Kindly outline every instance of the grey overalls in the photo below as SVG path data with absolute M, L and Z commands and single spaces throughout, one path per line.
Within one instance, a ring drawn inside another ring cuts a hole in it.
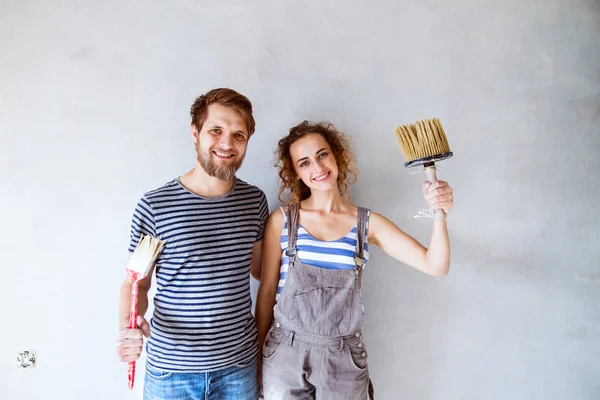
M 289 268 L 285 284 L 274 310 L 274 322 L 267 335 L 263 349 L 263 392 L 265 400 L 285 399 L 350 400 L 368 400 L 367 390 L 369 382 L 366 351 L 361 331 L 364 313 L 361 294 L 362 268 L 364 264 L 363 251 L 365 240 L 367 209 L 358 208 L 357 241 L 354 270 L 334 270 L 321 268 L 302 263 L 296 255 L 298 208 L 297 204 L 288 208 L 288 246 L 286 253 L 289 259 Z

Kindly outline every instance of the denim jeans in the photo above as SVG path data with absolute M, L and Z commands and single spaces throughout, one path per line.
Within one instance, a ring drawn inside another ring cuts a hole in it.
M 146 364 L 146 371 L 144 387 L 144 400 L 258 400 L 259 390 L 257 378 L 257 365 L 255 361 L 248 365 L 232 367 L 214 372 L 200 373 L 179 373 L 160 370 Z

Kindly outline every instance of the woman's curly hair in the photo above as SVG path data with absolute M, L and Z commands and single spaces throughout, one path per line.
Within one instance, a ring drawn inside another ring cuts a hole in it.
M 298 177 L 295 172 L 290 153 L 290 148 L 292 144 L 308 134 L 318 134 L 324 137 L 329 145 L 337 163 L 338 170 L 337 185 L 342 196 L 346 196 L 346 190 L 349 184 L 353 184 L 356 180 L 356 168 L 353 155 L 350 146 L 350 141 L 344 134 L 336 129 L 333 124 L 324 122 L 320 123 L 315 123 L 304 121 L 298 125 L 290 128 L 288 135 L 283 138 L 278 142 L 277 159 L 275 166 L 279 169 L 278 173 L 279 177 L 279 200 L 285 202 L 283 195 L 286 190 L 289 189 L 291 197 L 288 201 L 293 204 L 298 203 L 310 196 L 310 189 Z

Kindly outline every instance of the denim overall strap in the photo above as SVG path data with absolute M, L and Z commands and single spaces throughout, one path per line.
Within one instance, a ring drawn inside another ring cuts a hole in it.
M 364 246 L 367 240 L 366 234 L 366 230 L 367 220 L 369 210 L 362 207 L 358 207 L 357 218 L 357 238 L 354 261 L 355 263 L 355 273 L 358 275 L 365 263 L 364 252 Z
M 299 204 L 289 204 L 287 212 L 287 218 L 288 240 L 288 245 L 286 250 L 286 254 L 289 259 L 289 266 L 293 268 L 294 264 L 297 260 L 297 251 L 296 247 L 297 239 L 298 228 L 298 224 Z

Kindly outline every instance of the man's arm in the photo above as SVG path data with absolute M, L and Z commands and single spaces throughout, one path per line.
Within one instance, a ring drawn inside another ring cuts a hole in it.
M 262 249 L 263 244 L 263 240 L 258 240 L 260 241 L 255 242 L 253 246 L 251 264 L 251 268 L 250 272 L 252 277 L 259 281 L 260 281 L 261 277 Z
M 128 328 L 129 324 L 131 301 L 132 282 L 128 276 L 121 286 L 120 292 L 119 311 L 119 325 L 121 329 Z M 138 316 L 144 316 L 148 308 L 148 293 L 151 287 L 152 269 L 146 277 L 139 282 L 138 291 Z
M 138 312 L 137 329 L 128 329 L 130 312 L 132 284 L 128 276 L 123 283 L 120 290 L 119 313 L 119 321 L 120 331 L 117 340 L 117 354 L 121 362 L 135 361 L 140 357 L 143 346 L 143 336 L 150 337 L 150 327 L 144 316 L 148 307 L 148 293 L 151 286 L 153 267 L 145 278 L 139 282 L 138 291 Z
M 253 246 L 251 264 L 251 268 L 250 272 L 252 277 L 259 281 L 261 280 L 262 270 L 262 256 L 263 242 L 265 227 L 269 218 L 269 214 L 268 203 L 265 194 L 261 190 L 261 199 L 259 207 L 260 223 L 256 241 Z
M 138 317 L 136 323 L 138 328 L 134 329 L 128 329 L 129 324 L 132 284 L 129 278 L 125 279 L 120 290 L 119 313 L 119 334 L 117 340 L 117 353 L 121 361 L 132 361 L 138 359 L 142 351 L 143 341 L 143 336 L 150 337 L 150 327 L 144 316 L 148 307 L 148 294 L 151 284 L 153 271 L 155 266 L 152 266 L 146 277 L 139 282 L 138 291 Z M 129 260 L 141 238 L 144 235 L 151 235 L 156 237 L 156 229 L 153 208 L 145 194 L 139 201 L 134 211 L 131 223 L 131 232 L 129 246 Z

